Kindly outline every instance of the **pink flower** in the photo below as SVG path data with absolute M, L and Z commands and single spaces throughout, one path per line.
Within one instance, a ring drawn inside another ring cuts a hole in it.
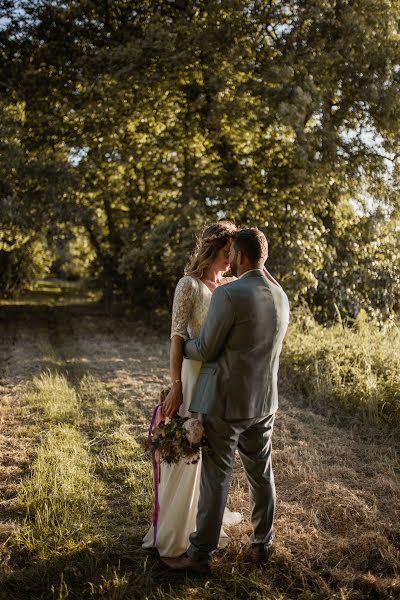
M 183 425 L 183 427 L 186 431 L 186 437 L 190 444 L 199 444 L 204 434 L 204 429 L 201 423 L 198 419 L 194 418 L 189 418 Z

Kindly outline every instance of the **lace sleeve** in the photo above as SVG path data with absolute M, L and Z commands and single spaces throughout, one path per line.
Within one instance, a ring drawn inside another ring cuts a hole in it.
M 189 276 L 185 276 L 179 280 L 175 290 L 172 313 L 171 339 L 175 334 L 186 340 L 188 339 L 188 324 L 192 312 L 195 296 L 196 287 L 195 280 Z

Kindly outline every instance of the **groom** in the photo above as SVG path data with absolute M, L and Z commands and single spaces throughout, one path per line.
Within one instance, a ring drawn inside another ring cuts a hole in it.
M 238 449 L 249 483 L 252 523 L 253 527 L 251 559 L 257 566 L 266 560 L 272 545 L 275 502 L 275 488 L 271 460 L 271 441 L 274 419 L 278 406 L 277 378 L 280 353 L 289 318 L 289 307 L 286 293 L 263 268 L 269 252 L 267 241 L 260 229 L 242 229 L 233 240 L 230 259 L 231 271 L 239 279 L 216 289 L 213 293 L 207 317 L 199 336 L 184 343 L 184 353 L 187 358 L 203 362 L 189 411 L 201 413 L 211 452 L 203 455 L 200 492 L 196 530 L 190 537 L 191 544 L 186 555 L 179 558 L 162 558 L 163 562 L 172 569 L 211 573 L 211 554 L 217 547 L 236 449 Z

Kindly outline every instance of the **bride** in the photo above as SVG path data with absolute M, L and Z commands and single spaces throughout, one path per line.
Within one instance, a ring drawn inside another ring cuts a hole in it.
M 229 255 L 232 239 L 237 230 L 235 225 L 228 221 L 220 221 L 205 228 L 194 252 L 184 277 L 179 280 L 175 292 L 172 313 L 170 360 L 171 390 L 164 403 L 167 414 L 178 412 L 181 417 L 191 416 L 188 409 L 202 363 L 198 361 L 183 358 L 183 343 L 186 339 L 198 336 L 206 317 L 213 290 L 218 286 L 233 280 L 222 275 L 229 269 Z M 187 464 L 184 460 L 176 464 L 162 463 L 159 493 L 159 513 L 155 546 L 161 557 L 177 557 L 185 553 L 189 545 L 189 535 L 196 530 L 196 517 L 199 494 L 201 459 L 195 464 Z M 232 525 L 241 522 L 241 515 L 225 509 L 223 525 Z M 153 526 L 151 526 L 143 541 L 143 548 L 153 548 Z M 221 527 L 219 548 L 225 547 L 230 539 Z

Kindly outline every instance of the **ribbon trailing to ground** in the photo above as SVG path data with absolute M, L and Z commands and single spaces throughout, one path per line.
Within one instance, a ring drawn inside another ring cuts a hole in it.
M 159 494 L 160 472 L 160 456 L 157 450 L 153 449 L 152 452 L 153 476 L 154 486 L 154 502 L 152 518 L 153 532 L 153 546 L 156 546 L 158 520 L 160 507 L 159 504 Z M 162 402 L 155 407 L 148 432 L 148 438 L 150 438 L 154 429 L 164 417 Z

